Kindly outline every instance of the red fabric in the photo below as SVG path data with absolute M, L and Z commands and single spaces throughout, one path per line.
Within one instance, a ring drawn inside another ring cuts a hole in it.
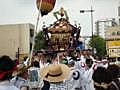
M 1 71 L 0 76 L 0 81 L 5 75 L 5 73 L 2 73 Z
M 16 65 L 19 65 L 19 60 L 17 58 L 16 63 Z
M 17 69 L 16 65 L 15 67 L 12 68 L 14 69 L 7 71 L 0 71 L 0 80 L 4 78 L 5 75 L 11 73 L 16 70 L 17 70 Z

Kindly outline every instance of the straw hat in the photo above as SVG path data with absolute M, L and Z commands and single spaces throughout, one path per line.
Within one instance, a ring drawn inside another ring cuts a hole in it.
M 45 80 L 51 82 L 61 82 L 68 78 L 69 77 L 70 69 L 67 65 L 63 64 L 50 64 L 49 66 L 42 69 L 41 70 L 40 74 L 44 81 Z

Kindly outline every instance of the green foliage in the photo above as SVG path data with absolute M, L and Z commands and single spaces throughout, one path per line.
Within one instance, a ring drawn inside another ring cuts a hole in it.
M 39 50 L 47 47 L 45 44 L 45 40 L 43 31 L 41 31 L 36 35 L 35 40 L 35 45 L 34 49 L 37 50 Z
M 93 47 L 96 51 L 96 55 L 100 57 L 107 55 L 106 54 L 106 43 L 104 39 L 102 37 L 94 35 L 92 39 L 90 39 L 89 44 L 89 46 Z

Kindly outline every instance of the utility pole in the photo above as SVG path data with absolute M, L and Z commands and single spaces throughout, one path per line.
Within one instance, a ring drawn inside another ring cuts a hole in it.
M 91 15 L 91 37 L 93 43 L 93 34 L 94 36 L 93 27 L 93 15 L 94 9 L 93 11 L 92 5 L 90 10 L 80 10 L 80 14 L 81 13 L 89 12 Z M 92 44 L 92 54 L 94 54 L 94 48 Z

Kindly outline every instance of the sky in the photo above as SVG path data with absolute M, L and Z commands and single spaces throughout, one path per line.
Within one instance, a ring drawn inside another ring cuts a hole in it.
M 61 8 L 59 7 L 64 7 L 64 8 L 67 12 L 70 19 L 70 23 L 73 24 L 76 22 L 78 24 L 79 22 L 82 28 L 81 31 L 81 35 L 84 36 L 90 36 L 91 34 L 91 20 L 90 13 L 80 13 L 80 10 L 90 10 L 92 6 L 95 11 L 94 10 L 93 17 L 94 23 L 98 20 L 100 20 L 110 18 L 118 18 L 118 8 L 117 8 L 120 4 L 120 0 L 56 0 L 56 4 L 52 12 L 45 16 L 40 18 L 39 25 L 40 26 L 39 29 L 41 29 L 41 27 L 43 24 L 44 21 L 47 25 L 54 23 L 54 21 L 56 21 L 55 17 L 53 16 L 53 12 L 57 11 Z M 10 24 L 27 23 L 31 23 L 35 25 L 37 20 L 38 12 L 36 5 L 36 0 L 0 0 L 0 24 Z M 94 33 L 95 31 L 95 23 L 94 25 Z

